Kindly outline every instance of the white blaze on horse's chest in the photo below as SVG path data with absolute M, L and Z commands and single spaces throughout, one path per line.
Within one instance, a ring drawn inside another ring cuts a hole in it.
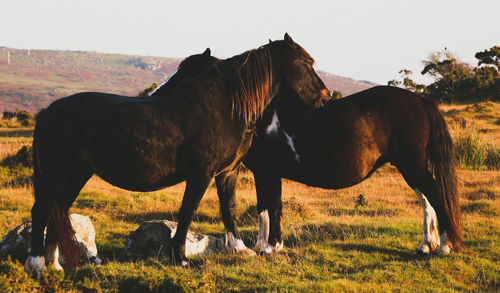
M 176 74 L 178 70 L 175 70 L 169 78 L 162 83 L 152 91 L 149 95 L 150 96 L 151 96 L 158 90 L 163 86 Z
M 274 112 L 271 123 L 269 125 L 266 130 L 266 133 L 269 135 L 277 136 L 278 134 L 279 121 L 278 118 L 277 113 L 275 110 Z
M 295 146 L 293 142 L 293 138 L 289 135 L 286 132 L 283 128 L 280 128 L 280 125 L 277 113 L 278 112 L 274 111 L 273 116 L 271 122 L 267 128 L 266 129 L 266 134 L 267 134 L 271 136 L 279 136 L 279 129 L 283 132 L 285 140 L 286 143 L 292 152 L 293 152 L 295 160 L 300 163 L 300 157 L 295 148 Z

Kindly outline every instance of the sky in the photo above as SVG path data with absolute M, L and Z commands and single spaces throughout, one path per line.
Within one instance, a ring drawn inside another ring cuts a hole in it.
M 340 1 L 327 0 L 251 1 L 226 0 L 196 1 L 185 0 L 169 1 L 143 0 L 139 1 L 91 0 L 82 1 L 64 0 L 16 0 L 3 2 L 0 6 L 0 46 L 24 49 L 44 49 L 77 50 L 170 57 L 184 57 L 201 52 L 209 46 L 214 56 L 226 58 L 260 46 L 271 40 L 282 39 L 286 31 L 316 59 L 316 69 L 343 76 L 385 84 L 390 80 L 399 77 L 399 69 L 412 69 L 415 81 L 427 83 L 431 80 L 421 76 L 422 62 L 432 52 L 446 50 L 456 53 L 461 60 L 475 64 L 474 53 L 500 44 L 500 0 L 431 0 L 410 1 L 398 0 L 360 1 L 356 0 Z

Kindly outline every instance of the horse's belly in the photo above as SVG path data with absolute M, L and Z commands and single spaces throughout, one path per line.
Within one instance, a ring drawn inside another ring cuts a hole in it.
M 125 189 L 139 191 L 147 191 L 156 190 L 179 183 L 185 179 L 182 171 L 176 164 L 175 159 L 167 155 L 162 156 L 152 154 L 146 155 L 140 152 L 128 153 L 119 150 L 106 152 L 102 150 L 97 153 L 88 153 L 84 155 L 94 172 L 100 177 L 111 184 Z
M 117 172 L 114 174 L 108 171 L 106 172 L 96 172 L 97 175 L 107 182 L 115 186 L 125 189 L 135 191 L 153 191 L 165 188 L 176 184 L 181 182 L 185 180 L 185 176 L 179 172 L 180 173 L 173 173 L 166 176 L 158 177 L 154 178 L 150 177 L 144 177 L 144 174 L 136 173 L 132 172 L 125 174 Z
M 286 178 L 301 182 L 308 185 L 328 189 L 340 189 L 355 185 L 367 178 L 376 167 L 380 157 L 379 153 L 366 153 L 351 157 L 348 153 L 343 156 L 337 156 L 309 162 L 305 162 L 292 171 L 291 169 L 283 170 Z

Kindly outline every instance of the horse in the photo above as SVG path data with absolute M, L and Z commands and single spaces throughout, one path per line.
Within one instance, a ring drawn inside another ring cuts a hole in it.
M 312 57 L 286 33 L 283 40 L 276 41 L 221 61 L 191 78 L 180 80 L 177 85 L 165 91 L 163 95 L 140 99 L 104 93 L 80 93 L 57 100 L 39 114 L 34 132 L 33 147 L 34 172 L 33 177 L 35 202 L 31 211 L 32 223 L 31 250 L 25 265 L 26 270 L 39 276 L 46 265 L 61 269 L 56 257 L 58 247 L 65 260 L 65 268 L 73 268 L 77 265 L 79 253 L 77 244 L 68 214 L 68 210 L 87 181 L 95 174 L 111 184 L 128 190 L 139 191 L 154 191 L 185 181 L 186 187 L 179 213 L 177 230 L 168 249 L 172 264 L 186 266 L 188 261 L 185 255 L 186 235 L 194 214 L 205 191 L 214 176 L 217 181 L 223 181 L 234 172 L 250 147 L 255 129 L 255 123 L 279 90 L 286 88 L 296 94 L 311 107 L 321 107 L 329 97 L 329 92 L 314 70 Z M 47 236 L 44 242 L 45 227 Z
M 256 247 L 263 254 L 270 254 L 283 248 L 280 228 L 281 206 L 281 178 L 286 178 L 309 185 L 331 189 L 339 189 L 354 185 L 368 178 L 377 169 L 388 162 L 396 166 L 408 184 L 415 192 L 423 211 L 423 240 L 416 250 L 418 254 L 428 254 L 437 248 L 441 254 L 448 254 L 452 248 L 459 252 L 463 247 L 460 223 L 461 212 L 456 185 L 455 157 L 450 135 L 445 122 L 436 104 L 409 91 L 392 87 L 375 87 L 339 100 L 332 100 L 323 108 L 311 111 L 297 97 L 291 100 L 286 98 L 295 94 L 281 90 L 265 111 L 257 125 L 256 132 L 251 148 L 243 162 L 254 173 L 257 195 L 260 227 Z M 229 198 L 230 204 L 221 207 L 225 227 L 232 228 L 225 235 L 238 235 L 235 222 L 235 189 L 238 173 L 233 173 L 227 180 L 216 182 L 219 198 Z M 208 53 L 199 56 L 196 65 L 200 68 L 221 61 Z
M 465 245 L 462 240 L 460 199 L 457 191 L 456 158 L 451 138 L 445 121 L 436 103 L 407 90 L 386 86 L 377 86 L 341 99 L 331 100 L 322 108 L 308 110 L 301 106 L 302 101 L 284 103 L 283 96 L 295 95 L 290 92 L 279 93 L 256 126 L 256 135 L 243 162 L 247 168 L 253 172 L 256 188 L 260 227 L 256 247 L 263 254 L 271 254 L 283 248 L 280 221 L 282 213 L 281 188 L 281 177 L 312 186 L 328 189 L 340 189 L 355 185 L 368 178 L 381 166 L 388 163 L 395 166 L 415 193 L 423 211 L 423 238 L 416 250 L 417 254 L 428 254 L 436 250 L 441 254 L 449 254 L 451 249 L 459 252 Z

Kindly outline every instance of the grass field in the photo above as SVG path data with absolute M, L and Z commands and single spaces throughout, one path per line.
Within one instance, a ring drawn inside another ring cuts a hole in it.
M 362 292 L 395 291 L 411 292 L 458 291 L 495 292 L 500 290 L 500 171 L 483 168 L 472 170 L 465 165 L 459 170 L 466 249 L 463 253 L 453 253 L 449 256 L 417 256 L 415 250 L 422 238 L 422 212 L 413 191 L 407 186 L 402 177 L 393 167 L 385 166 L 367 180 L 353 187 L 336 191 L 320 189 L 285 180 L 283 186 L 284 217 L 282 223 L 285 248 L 281 254 L 267 258 L 261 257 L 247 258 L 227 252 L 191 259 L 190 267 L 186 269 L 171 266 L 168 260 L 156 259 L 134 262 L 123 255 L 122 250 L 125 237 L 145 220 L 160 219 L 174 220 L 182 199 L 184 183 L 157 192 L 145 193 L 132 192 L 114 187 L 95 177 L 85 186 L 71 211 L 90 216 L 96 229 L 96 241 L 103 266 L 83 266 L 63 278 L 56 272 L 48 273 L 44 281 L 32 281 L 22 270 L 22 264 L 15 261 L 3 261 L 0 265 L 0 291 L 11 289 L 15 292 L 48 291 L 119 292 L 212 291 L 358 291 Z M 486 144 L 500 145 L 500 103 L 490 103 L 442 107 L 454 137 L 473 132 Z M 29 185 L 4 185 L 0 189 L 0 235 L 4 234 L 30 217 L 29 211 L 33 202 L 32 189 Z M 253 246 L 257 236 L 257 218 L 255 192 L 251 173 L 243 173 L 237 191 L 239 224 L 246 246 Z M 220 219 L 216 191 L 212 184 L 202 200 L 191 229 L 223 238 L 223 226 Z M 17 136 L 0 130 L 0 158 L 15 152 L 20 146 L 30 142 L 29 132 L 20 131 Z M 361 193 L 367 199 L 367 205 L 355 208 L 355 201 Z

